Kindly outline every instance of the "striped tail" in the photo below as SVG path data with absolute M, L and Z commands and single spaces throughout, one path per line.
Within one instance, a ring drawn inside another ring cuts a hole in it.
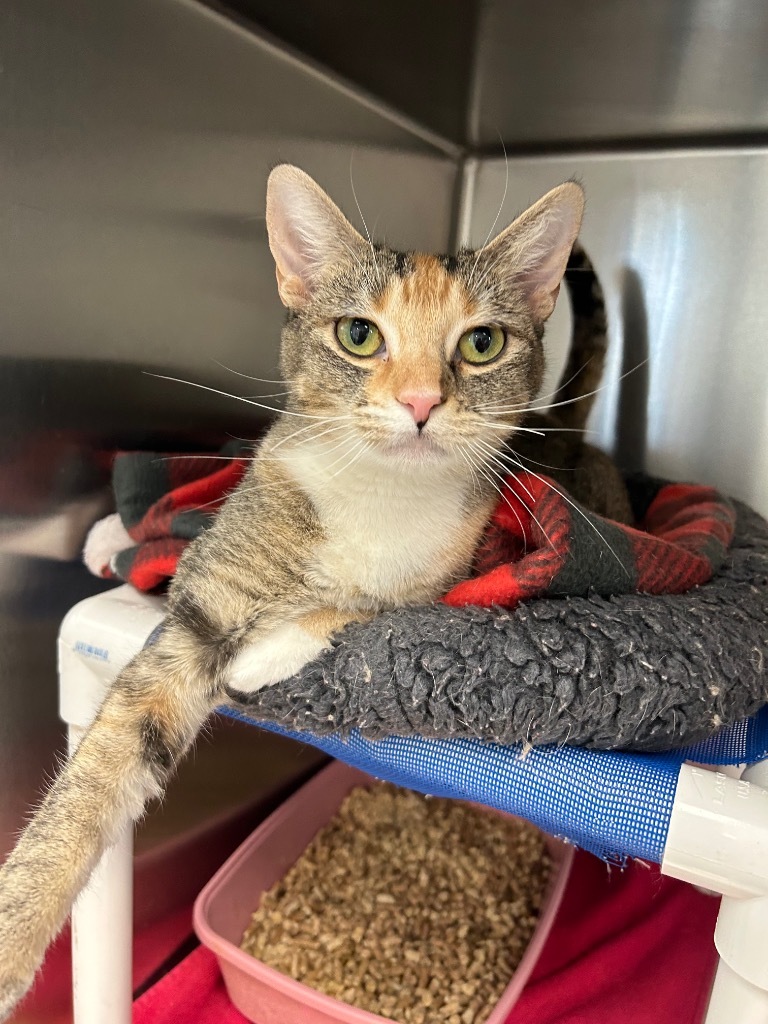
M 142 651 L 118 678 L 72 759 L 66 764 L 0 871 L 0 1021 L 6 1021 L 31 985 L 48 946 L 62 926 L 79 891 L 85 885 L 100 856 L 129 824 L 139 818 L 147 801 L 161 795 L 178 759 L 188 748 L 214 705 L 203 680 L 196 685 L 186 679 L 190 664 L 163 637 L 153 648 Z
M 595 400 L 595 392 L 599 388 L 604 369 L 607 346 L 607 322 L 602 288 L 591 261 L 578 241 L 574 245 L 565 273 L 573 314 L 573 330 L 570 350 L 558 390 L 553 400 L 555 407 L 552 411 L 563 427 L 583 429 Z

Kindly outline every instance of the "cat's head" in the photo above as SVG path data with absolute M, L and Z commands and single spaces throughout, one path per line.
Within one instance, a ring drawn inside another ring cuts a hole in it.
M 315 181 L 298 168 L 283 164 L 271 171 L 267 195 L 267 225 L 281 299 L 288 310 L 281 352 L 282 371 L 289 388 L 289 408 L 317 418 L 317 430 L 306 429 L 305 439 L 326 429 L 326 444 L 343 432 L 369 444 L 373 456 L 418 463 L 464 459 L 489 447 L 497 451 L 511 434 L 540 389 L 544 366 L 542 339 L 545 322 L 552 312 L 570 251 L 579 229 L 584 205 L 582 188 L 571 181 L 552 190 L 479 251 L 463 249 L 454 257 L 399 252 L 363 239 Z

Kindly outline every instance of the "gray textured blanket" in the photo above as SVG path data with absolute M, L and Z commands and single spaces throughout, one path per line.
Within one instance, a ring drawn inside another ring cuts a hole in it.
M 752 715 L 768 701 L 768 524 L 746 506 L 737 503 L 738 519 L 733 546 L 724 567 L 712 581 L 683 595 L 551 598 L 530 601 L 513 612 L 474 608 L 454 609 L 441 604 L 382 615 L 369 624 L 348 626 L 331 650 L 292 679 L 258 692 L 243 709 L 252 716 L 320 734 L 356 727 L 368 737 L 417 734 L 435 737 L 475 737 L 502 742 L 563 743 L 605 749 L 663 750 L 705 739 L 723 726 Z

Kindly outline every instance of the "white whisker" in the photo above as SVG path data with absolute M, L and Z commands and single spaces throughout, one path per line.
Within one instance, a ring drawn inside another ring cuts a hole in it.
M 533 428 L 521 426 L 516 426 L 509 423 L 495 423 L 483 416 L 479 418 L 479 424 L 485 429 L 504 431 L 511 436 L 515 433 L 520 432 L 544 436 L 546 432 L 561 428 Z
M 310 446 L 316 447 L 324 457 L 331 454 L 347 441 L 347 436 L 351 433 L 342 424 L 325 429 L 318 434 L 303 439 L 294 446 L 286 450 L 279 455 L 259 455 L 259 461 L 288 463 L 305 459 L 307 454 L 300 450 Z M 340 441 L 336 437 L 332 437 L 325 441 L 318 440 L 328 433 L 346 429 L 346 435 Z
M 523 524 L 517 511 L 509 500 L 505 492 L 505 488 L 497 483 L 497 479 L 501 479 L 503 485 L 505 482 L 498 474 L 490 475 L 486 472 L 486 468 L 491 472 L 491 466 L 484 466 L 484 461 L 482 453 L 478 451 L 472 442 L 467 442 L 479 460 L 476 467 L 502 499 L 508 506 L 517 520 L 523 537 L 524 547 L 527 551 L 527 545 L 525 539 L 525 529 Z M 523 502 L 524 507 L 528 507 Z
M 505 159 L 505 184 L 502 199 L 496 216 L 487 234 L 482 246 L 477 251 L 476 258 L 469 276 L 468 285 L 472 287 L 475 272 L 483 251 L 494 231 L 502 212 L 505 203 L 508 190 L 509 178 L 509 163 L 506 150 L 503 139 L 500 137 Z M 480 287 L 485 279 L 484 276 L 480 283 Z
M 215 359 L 210 360 L 229 372 L 256 382 L 274 384 L 285 384 L 284 379 L 276 380 L 260 378 L 238 371 Z
M 488 453 L 488 457 L 498 465 L 505 473 L 509 473 L 509 469 L 503 460 L 502 453 L 499 453 L 484 441 L 478 439 L 477 443 L 481 445 Z M 533 494 L 523 481 L 522 479 L 518 478 L 519 483 L 533 503 L 535 499 Z
M 512 448 L 517 458 L 525 460 L 543 468 L 558 471 L 562 471 L 575 472 L 577 467 L 556 466 L 538 461 L 530 456 L 524 455 L 517 450 Z
M 553 397 L 566 388 L 571 383 L 587 368 L 593 357 L 589 357 L 570 378 L 560 385 L 553 391 L 544 395 L 537 395 L 534 400 L 539 401 L 548 398 Z M 505 400 L 497 400 L 499 401 L 483 404 L 473 407 L 476 411 L 493 409 L 503 405 Z
M 233 455 L 180 453 L 180 454 L 159 457 L 152 462 L 160 462 L 180 460 L 200 460 L 204 459 L 213 460 L 221 460 L 229 462 L 236 461 L 256 461 L 260 457 L 257 455 L 245 455 L 237 454 Z
M 575 403 L 584 400 L 597 394 L 609 387 L 612 382 L 608 382 L 598 388 L 577 397 L 541 406 L 535 406 L 531 405 L 505 408 L 506 409 L 497 410 L 491 415 L 507 414 L 515 412 L 537 412 L 546 411 Z M 631 374 L 635 372 L 648 362 L 646 358 L 616 379 L 618 383 L 623 380 Z
M 286 437 L 277 442 L 271 450 L 274 451 L 281 447 L 295 437 L 307 431 L 322 425 L 323 424 L 311 423 L 298 428 Z
M 503 475 L 492 467 L 488 467 L 498 475 L 505 485 L 509 487 L 527 510 L 552 549 L 557 553 L 557 550 L 539 519 L 536 516 L 532 507 L 527 506 L 520 496 L 515 490 L 513 482 L 509 481 L 510 470 L 508 466 L 504 464 L 499 457 L 500 453 L 496 453 L 491 450 L 489 456 L 503 472 Z M 533 505 L 535 505 L 535 500 L 534 496 L 519 476 L 513 473 L 514 482 L 519 484 L 523 488 L 530 498 Z
M 349 419 L 349 416 L 327 417 L 319 415 L 302 413 L 290 410 L 280 409 L 249 399 L 198 383 L 167 375 L 147 371 L 143 371 L 145 375 L 174 382 L 180 383 L 254 406 L 279 415 L 289 415 L 312 419 Z
M 300 448 L 307 444 L 313 443 L 329 433 L 347 429 L 346 423 L 332 424 L 319 431 L 319 433 L 314 433 L 302 438 L 293 445 L 289 446 L 289 451 L 295 448 Z M 292 440 L 299 434 L 305 433 L 306 427 L 300 431 L 296 431 L 273 446 L 268 450 L 273 454 L 287 442 Z M 311 424 L 310 427 L 320 428 L 324 424 Z
M 541 476 L 534 471 L 525 467 L 516 458 L 512 452 L 512 457 L 520 469 L 526 472 L 543 483 L 562 497 L 585 521 L 602 541 L 613 556 L 625 574 L 629 577 L 629 573 L 625 565 L 616 552 L 600 531 L 595 524 L 579 506 L 579 505 L 569 498 L 567 494 L 554 485 L 552 482 Z
M 473 487 L 473 494 L 480 490 L 481 490 L 475 469 L 473 463 L 464 450 L 463 446 L 460 444 L 455 446 L 455 449 L 466 463 L 471 475 Z
M 381 267 L 378 262 L 375 249 L 364 217 L 358 199 L 353 181 L 352 164 L 354 153 L 350 153 L 350 182 L 355 203 L 360 217 L 363 224 L 368 242 L 371 250 L 374 268 L 376 269 L 379 288 L 383 288 L 384 284 L 383 280 Z
M 331 450 L 335 451 L 340 447 L 345 446 L 345 448 L 337 458 L 325 468 L 330 470 L 345 458 L 353 451 L 357 451 L 361 443 L 367 445 L 365 438 L 356 438 L 350 431 L 341 442 Z M 331 479 L 335 478 L 335 474 L 331 474 Z
M 351 459 L 335 473 L 330 476 L 329 480 L 336 479 L 340 474 L 350 468 L 371 446 L 370 442 L 365 441 L 362 437 L 357 443 L 353 452 Z

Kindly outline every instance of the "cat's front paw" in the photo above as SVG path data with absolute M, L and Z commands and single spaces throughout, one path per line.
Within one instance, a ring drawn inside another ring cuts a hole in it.
M 27 993 L 34 980 L 34 975 L 24 979 L 10 975 L 6 977 L 0 964 L 0 1023 L 8 1020 L 18 1004 Z
M 261 689 L 295 675 L 309 662 L 319 655 L 328 645 L 328 638 L 315 636 L 297 624 L 289 622 L 277 628 L 270 633 L 243 648 L 231 664 L 225 684 L 225 690 L 232 699 L 242 702 L 254 701 L 254 697 Z

